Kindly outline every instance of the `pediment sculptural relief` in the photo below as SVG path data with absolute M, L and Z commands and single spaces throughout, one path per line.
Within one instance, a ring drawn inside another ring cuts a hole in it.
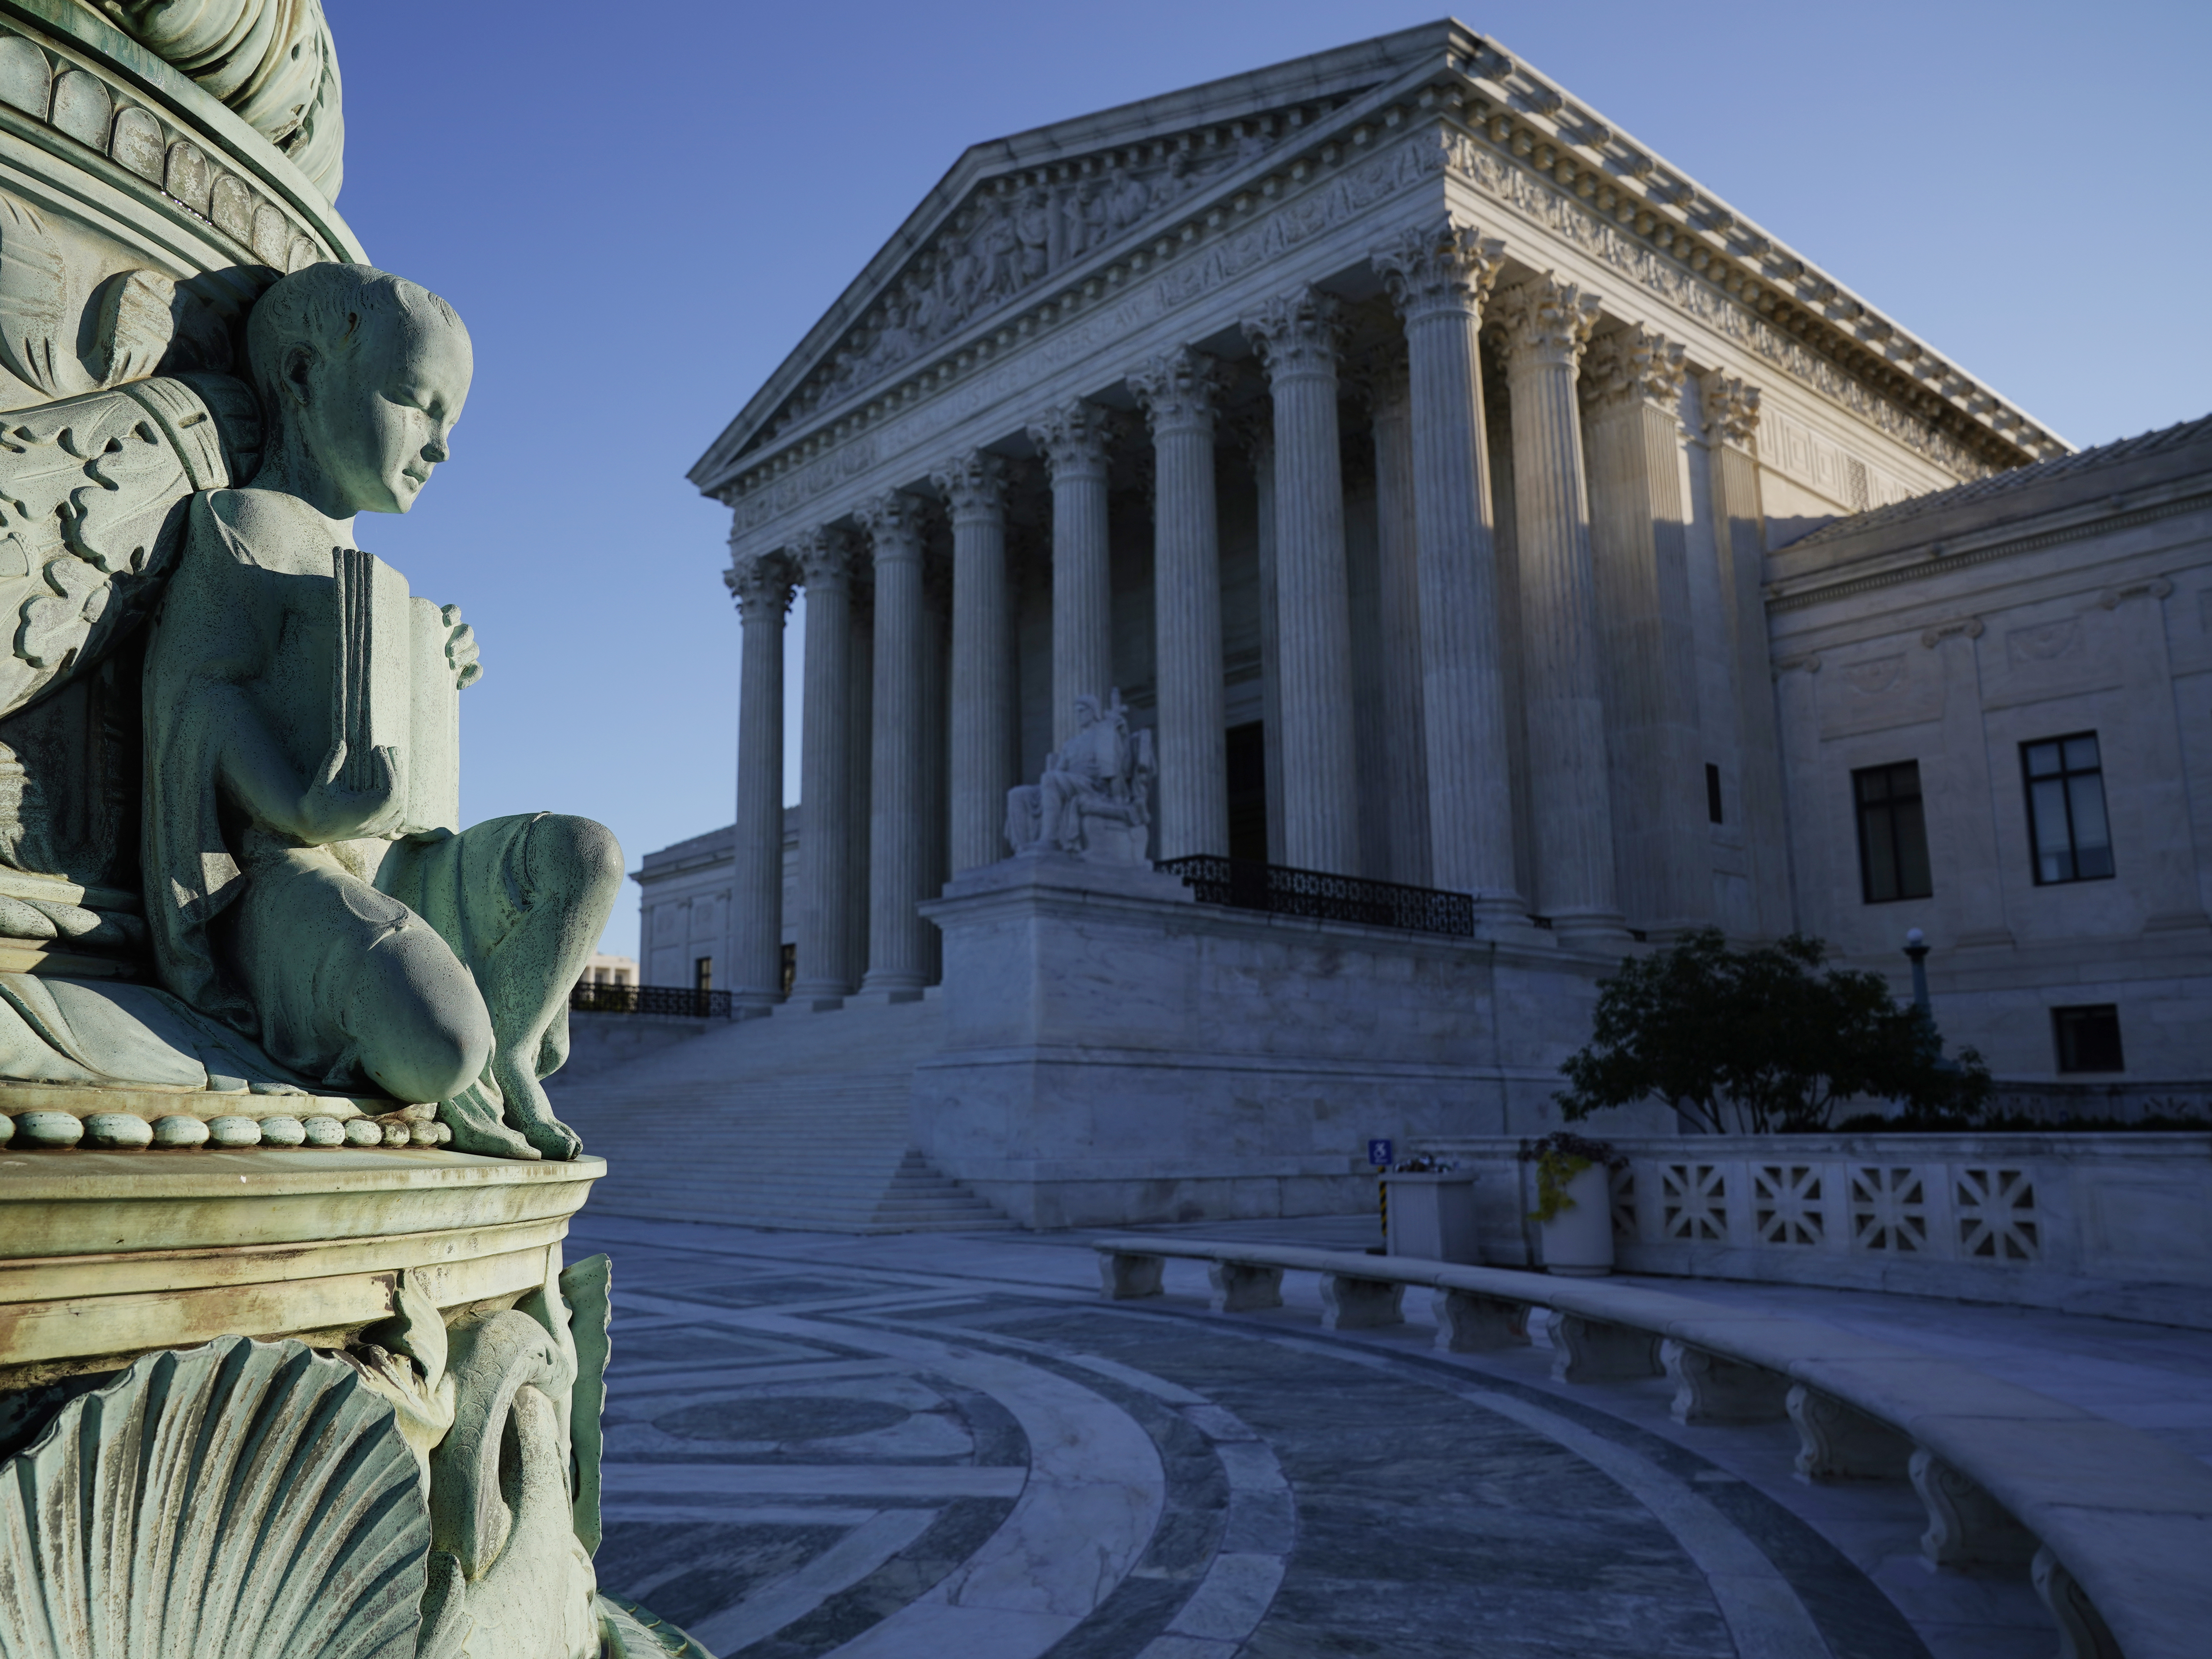
M 1188 196 L 1273 148 L 1281 138 L 1281 118 L 1261 116 L 1237 122 L 1233 137 L 1186 134 L 1060 163 L 1047 169 L 1050 181 L 988 180 L 980 185 L 869 313 L 866 320 L 793 401 L 776 428 L 893 374 L 908 362 L 1058 272 L 1174 210 Z
M 16 1133 L 30 1139 L 301 1144 L 441 1142 L 489 1156 L 569 1158 L 580 1149 L 549 1107 L 540 1081 L 566 1058 L 566 999 L 620 886 L 620 849 L 597 823 L 544 813 L 459 825 L 458 695 L 481 674 L 472 629 L 354 541 L 356 513 L 407 511 L 446 454 L 473 368 L 466 330 L 442 300 L 367 266 L 312 265 L 277 281 L 252 306 L 242 353 L 250 380 L 198 368 L 79 390 L 93 369 L 46 333 L 12 332 L 6 353 L 76 395 L 0 416 L 0 617 L 10 631 L 0 684 L 0 1080 L 120 1090 L 114 1113 L 42 1113 L 17 1100 Z M 35 215 L 0 198 L 0 249 L 37 248 Z M 21 319 L 21 261 L 0 258 L 0 318 Z M 140 368 L 205 359 L 148 329 Z

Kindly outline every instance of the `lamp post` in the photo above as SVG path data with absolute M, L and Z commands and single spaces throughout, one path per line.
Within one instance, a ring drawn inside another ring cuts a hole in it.
M 1932 1023 L 1932 1011 L 1928 987 L 1925 963 L 1929 950 L 1922 930 L 1917 927 L 1907 931 L 1904 950 L 1911 964 L 1913 1006 L 1923 1018 Z

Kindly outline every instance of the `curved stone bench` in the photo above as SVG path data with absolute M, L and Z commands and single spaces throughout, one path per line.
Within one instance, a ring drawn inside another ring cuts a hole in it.
M 1097 1238 L 1104 1294 L 1115 1301 L 1158 1295 L 1167 1259 L 1206 1261 L 1217 1312 L 1279 1306 L 1282 1273 L 1304 1271 L 1321 1276 L 1325 1327 L 1357 1329 L 1400 1322 L 1406 1288 L 1431 1289 L 1438 1348 L 1465 1352 L 1527 1343 L 1529 1311 L 1550 1312 L 1556 1378 L 1577 1384 L 1667 1374 L 1675 1383 L 1673 1415 L 1688 1425 L 1791 1420 L 1800 1435 L 1799 1470 L 1808 1480 L 1910 1479 L 1929 1515 L 1921 1549 L 1936 1566 L 2025 1565 L 2059 1628 L 2061 1659 L 2197 1659 L 2212 1627 L 2212 1469 L 2145 1434 L 1954 1362 L 1811 1320 L 1732 1310 L 1672 1292 L 1514 1270 L 1311 1249 L 1134 1237 Z

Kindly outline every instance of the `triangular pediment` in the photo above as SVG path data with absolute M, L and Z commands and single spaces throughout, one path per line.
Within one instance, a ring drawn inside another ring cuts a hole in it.
M 1202 192 L 1256 165 L 1312 125 L 1382 88 L 1475 49 L 1475 36 L 1449 20 L 1064 121 L 969 148 L 690 471 L 692 481 L 708 489 L 750 451 L 832 408 L 851 401 L 1060 276 L 1113 250 L 1139 246 Z

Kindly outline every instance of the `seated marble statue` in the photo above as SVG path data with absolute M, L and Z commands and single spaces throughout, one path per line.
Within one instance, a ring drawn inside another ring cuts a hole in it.
M 578 1139 L 555 1118 L 540 1083 L 567 1058 L 567 1000 L 618 891 L 623 863 L 611 832 L 586 819 L 538 812 L 458 829 L 457 692 L 479 674 L 473 636 L 455 610 L 412 597 L 398 574 L 355 544 L 357 513 L 407 513 L 447 451 L 473 373 L 470 337 L 450 306 L 422 288 L 370 268 L 322 264 L 285 276 L 258 301 L 248 321 L 248 360 L 267 422 L 264 459 L 250 488 L 204 490 L 192 498 L 184 544 L 152 629 L 143 680 L 147 753 L 143 825 L 147 918 L 161 982 L 192 1007 L 252 1037 L 279 1064 L 336 1089 L 372 1086 L 404 1103 L 436 1103 L 457 1150 L 515 1158 L 573 1158 Z
M 1007 836 L 1016 852 L 1054 849 L 1109 862 L 1143 862 L 1152 782 L 1157 773 L 1150 731 L 1132 730 L 1120 692 L 1115 689 L 1105 703 L 1087 695 L 1075 699 L 1079 728 L 1061 749 L 1048 755 L 1039 785 L 1020 787 L 1009 793 Z

